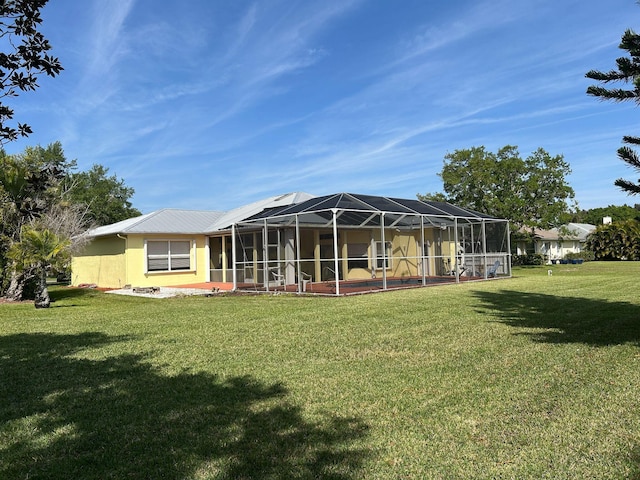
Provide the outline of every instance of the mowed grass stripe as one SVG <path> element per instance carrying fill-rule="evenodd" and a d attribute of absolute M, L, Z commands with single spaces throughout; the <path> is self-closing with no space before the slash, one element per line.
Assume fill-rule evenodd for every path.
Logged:
<path fill-rule="evenodd" d="M 631 478 L 640 475 L 640 304 L 637 293 L 640 263 L 595 263 L 514 269 L 514 279 L 338 298 L 286 296 L 229 296 L 154 300 L 109 295 L 89 290 L 53 289 L 53 308 L 39 311 L 29 304 L 0 306 L 0 478 L 332 478 Z"/>

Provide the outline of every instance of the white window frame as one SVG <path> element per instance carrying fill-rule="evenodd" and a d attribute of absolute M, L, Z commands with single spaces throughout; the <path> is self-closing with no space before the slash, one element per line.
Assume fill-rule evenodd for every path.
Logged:
<path fill-rule="evenodd" d="M 386 248 L 386 257 L 383 259 L 382 241 L 375 240 L 373 243 L 373 250 L 372 263 L 376 270 L 381 270 L 384 268 L 380 265 L 384 259 L 386 262 L 384 269 L 388 270 L 392 270 L 392 246 L 391 242 L 387 241 L 385 242 Z"/>
<path fill-rule="evenodd" d="M 196 255 L 195 257 L 196 245 L 195 240 L 187 239 L 171 239 L 160 238 L 156 239 L 144 239 L 144 250 L 145 274 L 179 273 L 186 273 L 195 271 Z M 149 270 L 149 262 L 148 243 L 150 242 L 167 242 L 168 246 L 167 254 L 159 255 L 153 255 L 154 258 L 167 258 L 168 270 Z M 189 242 L 189 254 L 171 254 L 171 242 L 179 243 Z M 172 258 L 177 259 L 183 259 L 188 257 L 189 261 L 189 268 L 172 269 Z"/>

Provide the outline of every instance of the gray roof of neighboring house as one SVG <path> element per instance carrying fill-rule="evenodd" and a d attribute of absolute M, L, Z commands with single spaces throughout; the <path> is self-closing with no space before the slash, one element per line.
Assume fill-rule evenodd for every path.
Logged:
<path fill-rule="evenodd" d="M 230 228 L 232 224 L 254 215 L 262 211 L 302 202 L 314 197 L 310 194 L 302 192 L 296 192 L 267 198 L 226 212 L 220 211 L 207 211 L 172 209 L 163 209 L 109 225 L 98 227 L 87 232 L 88 237 L 96 237 L 120 234 L 149 234 L 153 233 L 162 234 L 200 234 L 209 233 Z"/>
<path fill-rule="evenodd" d="M 534 235 L 536 237 L 545 240 L 558 240 L 561 238 L 567 240 L 572 240 L 585 241 L 588 234 L 595 230 L 596 226 L 591 224 L 577 223 L 569 223 L 559 228 L 553 228 L 549 230 L 544 230 L 536 229 Z"/>

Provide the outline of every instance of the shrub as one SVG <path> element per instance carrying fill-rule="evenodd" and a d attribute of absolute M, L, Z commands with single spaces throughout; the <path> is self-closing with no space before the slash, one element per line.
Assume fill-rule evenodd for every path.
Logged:
<path fill-rule="evenodd" d="M 574 260 L 574 259 L 586 261 L 592 261 L 596 258 L 593 252 L 589 250 L 582 250 L 584 251 L 572 253 L 574 252 L 567 253 L 565 256 L 565 259 L 570 260 Z"/>
<path fill-rule="evenodd" d="M 543 255 L 535 253 L 537 254 L 513 255 L 512 258 L 512 265 L 515 266 L 542 265 L 545 263 L 545 259 Z"/>

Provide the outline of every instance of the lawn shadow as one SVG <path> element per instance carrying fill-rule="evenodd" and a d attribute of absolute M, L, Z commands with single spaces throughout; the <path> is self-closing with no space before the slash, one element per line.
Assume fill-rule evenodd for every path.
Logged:
<path fill-rule="evenodd" d="M 79 288 L 73 287 L 69 287 L 65 286 L 59 287 L 53 286 L 55 287 L 48 287 L 49 294 L 52 302 L 64 300 L 80 298 L 94 293 L 97 291 L 90 289 Z"/>
<path fill-rule="evenodd" d="M 141 354 L 91 358 L 86 355 L 103 355 L 105 350 L 96 350 L 127 339 L 96 333 L 69 335 L 37 333 L 0 336 L 0 478 L 94 479 L 207 478 L 227 479 L 246 478 L 324 478 L 343 479 L 358 478 L 363 463 L 370 454 L 368 450 L 354 447 L 353 443 L 368 436 L 368 426 L 361 419 L 327 416 L 316 423 L 305 419 L 301 408 L 287 399 L 287 389 L 281 384 L 265 384 L 249 376 L 224 379 L 205 373 L 183 373 L 170 377 L 163 375 Z"/>
<path fill-rule="evenodd" d="M 600 346 L 623 344 L 633 344 L 640 347 L 640 305 L 624 302 L 613 302 L 576 297 L 559 296 L 506 290 L 496 292 L 478 291 L 473 294 L 480 302 L 479 309 L 502 322 L 513 327 L 535 329 L 535 331 L 521 334 L 530 336 L 535 341 L 551 343 L 581 343 Z"/>

